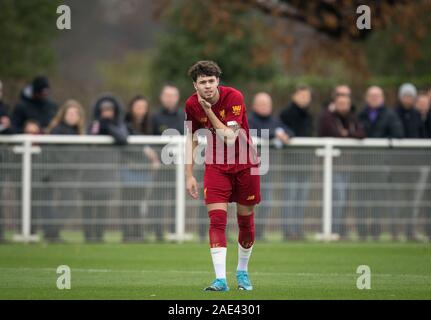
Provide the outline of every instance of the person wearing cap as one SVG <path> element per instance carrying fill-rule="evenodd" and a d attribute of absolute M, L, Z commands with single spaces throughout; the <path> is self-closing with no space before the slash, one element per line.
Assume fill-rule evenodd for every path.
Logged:
<path fill-rule="evenodd" d="M 12 119 L 12 126 L 17 133 L 23 133 L 24 125 L 29 119 L 37 121 L 40 125 L 43 131 L 45 131 L 51 121 L 57 113 L 58 105 L 50 99 L 50 85 L 48 79 L 44 76 L 38 76 L 28 85 L 21 91 L 20 101 L 13 110 Z"/>
<path fill-rule="evenodd" d="M 413 84 L 409 83 L 404 83 L 399 89 L 398 96 L 399 100 L 399 104 L 396 110 L 404 128 L 405 138 L 421 138 L 421 129 L 422 125 L 421 116 L 419 112 L 415 108 L 415 104 L 417 96 L 417 89 Z"/>

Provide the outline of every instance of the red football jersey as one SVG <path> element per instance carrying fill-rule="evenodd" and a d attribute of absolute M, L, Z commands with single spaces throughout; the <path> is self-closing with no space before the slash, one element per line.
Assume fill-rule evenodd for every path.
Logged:
<path fill-rule="evenodd" d="M 257 151 L 250 137 L 249 127 L 246 112 L 246 108 L 243 96 L 241 92 L 231 87 L 219 86 L 220 97 L 217 103 L 211 107 L 217 117 L 223 124 L 228 125 L 228 123 L 236 122 L 240 127 L 240 132 L 233 146 L 227 146 L 222 139 L 216 134 L 215 130 L 198 100 L 197 92 L 187 99 L 185 108 L 186 120 L 192 123 L 187 127 L 193 134 L 199 129 L 207 129 L 206 133 L 208 144 L 206 150 L 206 154 L 205 161 L 206 165 L 213 165 L 224 171 L 233 172 L 237 172 L 252 167 L 256 167 L 258 163 Z"/>

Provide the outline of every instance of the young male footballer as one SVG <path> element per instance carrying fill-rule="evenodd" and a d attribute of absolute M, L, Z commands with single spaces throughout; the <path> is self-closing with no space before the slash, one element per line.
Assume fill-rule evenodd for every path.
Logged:
<path fill-rule="evenodd" d="M 254 220 L 254 208 L 260 201 L 260 178 L 258 174 L 259 166 L 257 153 L 250 136 L 243 94 L 232 87 L 220 86 L 220 78 L 222 71 L 214 61 L 199 61 L 189 69 L 189 75 L 192 79 L 196 92 L 186 101 L 187 143 L 186 187 L 188 192 L 193 199 L 198 199 L 198 187 L 197 182 L 193 175 L 194 152 L 198 145 L 196 137 L 197 130 L 206 134 L 207 144 L 205 155 L 204 195 L 210 221 L 209 230 L 210 249 L 216 277 L 212 284 L 205 288 L 204 291 L 229 291 L 226 276 L 226 257 L 227 249 L 225 232 L 227 223 L 227 215 L 228 203 L 235 202 L 237 211 L 237 220 L 239 229 L 238 246 L 238 263 L 236 273 L 238 289 L 243 290 L 253 290 L 248 274 L 248 263 L 253 249 L 255 229 Z"/>

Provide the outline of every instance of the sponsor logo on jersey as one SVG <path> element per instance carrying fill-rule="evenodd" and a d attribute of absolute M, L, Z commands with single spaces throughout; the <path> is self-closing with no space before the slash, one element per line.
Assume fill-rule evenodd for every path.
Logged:
<path fill-rule="evenodd" d="M 255 195 L 250 195 L 252 196 L 248 196 L 247 201 L 250 201 L 255 200 Z"/>
<path fill-rule="evenodd" d="M 242 106 L 240 105 L 236 105 L 238 106 L 233 106 L 232 109 L 232 111 L 235 116 L 239 116 L 241 113 Z"/>

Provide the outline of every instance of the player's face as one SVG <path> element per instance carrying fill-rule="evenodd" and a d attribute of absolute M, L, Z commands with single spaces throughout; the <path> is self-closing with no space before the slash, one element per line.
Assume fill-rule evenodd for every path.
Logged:
<path fill-rule="evenodd" d="M 219 84 L 219 80 L 220 79 L 215 76 L 199 76 L 194 84 L 195 89 L 196 89 L 200 96 L 206 100 L 210 100 L 216 96 Z"/>

